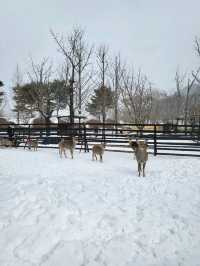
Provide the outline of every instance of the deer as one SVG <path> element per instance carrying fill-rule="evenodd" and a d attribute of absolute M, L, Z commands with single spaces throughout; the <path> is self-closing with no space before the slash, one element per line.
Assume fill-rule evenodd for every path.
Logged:
<path fill-rule="evenodd" d="M 141 172 L 143 173 L 143 177 L 145 177 L 145 169 L 146 163 L 148 159 L 148 155 L 147 151 L 148 145 L 146 141 L 140 141 L 136 140 L 136 141 L 129 140 L 129 144 L 133 150 L 134 151 L 138 166 L 138 174 L 139 178 L 141 176 Z"/>
<path fill-rule="evenodd" d="M 94 144 L 92 148 L 92 160 L 94 161 L 95 158 L 97 161 L 97 155 L 99 155 L 100 161 L 101 162 L 103 162 L 103 156 L 105 149 L 104 145 L 102 144 Z"/>
<path fill-rule="evenodd" d="M 69 150 L 71 155 L 72 160 L 73 159 L 73 155 L 75 147 L 78 141 L 77 140 L 75 137 L 70 138 L 72 139 L 66 139 L 62 138 L 60 142 L 58 143 L 59 149 L 59 154 L 62 159 L 62 154 L 64 153 L 65 158 L 67 158 L 66 151 L 67 150 Z"/>
<path fill-rule="evenodd" d="M 27 146 L 30 151 L 31 149 L 32 147 L 34 151 L 37 151 L 38 147 L 38 140 L 36 139 L 31 139 L 28 137 L 25 143 L 24 150 Z"/>
<path fill-rule="evenodd" d="M 5 138 L 1 138 L 0 141 L 0 146 L 7 147 L 12 147 L 13 146 L 13 142 L 10 140 Z"/>
<path fill-rule="evenodd" d="M 35 151 L 37 151 L 38 147 L 38 140 L 37 139 L 35 140 L 31 140 L 30 142 L 30 146 L 34 148 L 32 149 Z"/>

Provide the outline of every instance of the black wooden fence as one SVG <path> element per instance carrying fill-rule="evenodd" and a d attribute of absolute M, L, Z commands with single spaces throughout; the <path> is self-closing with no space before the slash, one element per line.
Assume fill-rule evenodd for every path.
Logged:
<path fill-rule="evenodd" d="M 129 145 L 128 139 L 146 139 L 149 146 L 149 153 L 156 155 L 168 155 L 191 156 L 195 156 L 200 157 L 200 125 L 180 125 L 158 124 L 101 124 L 94 123 L 92 124 L 81 123 L 75 124 L 64 123 L 60 124 L 50 124 L 46 126 L 43 124 L 18 124 L 12 125 L 4 124 L 0 124 L 0 138 L 5 138 L 16 139 L 20 147 L 26 142 L 27 138 L 34 139 L 38 139 L 40 148 L 57 148 L 59 140 L 64 137 L 68 138 L 72 136 L 77 136 L 79 141 L 78 142 L 77 148 L 86 152 L 89 151 L 94 143 L 104 143 L 107 151 L 120 152 L 132 152 L 132 151 Z"/>

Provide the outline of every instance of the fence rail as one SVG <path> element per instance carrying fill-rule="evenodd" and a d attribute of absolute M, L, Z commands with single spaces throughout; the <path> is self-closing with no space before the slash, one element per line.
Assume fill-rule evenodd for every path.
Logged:
<path fill-rule="evenodd" d="M 91 124 L 83 123 L 76 123 L 72 125 L 68 123 L 63 123 L 61 124 L 50 124 L 46 125 L 42 124 L 0 124 L 0 138 L 7 138 L 11 140 L 14 138 L 20 142 L 20 146 L 23 146 L 27 138 L 34 139 L 38 139 L 40 148 L 57 148 L 57 145 L 61 138 L 65 137 L 69 137 L 73 135 L 77 136 L 79 140 L 77 147 L 79 150 L 89 151 L 94 143 L 105 143 L 107 151 L 120 152 L 132 152 L 127 139 L 147 139 L 149 146 L 149 153 L 156 155 L 196 156 L 200 158 L 200 125 L 180 125 L 158 124 L 115 124 L 89 123 Z"/>

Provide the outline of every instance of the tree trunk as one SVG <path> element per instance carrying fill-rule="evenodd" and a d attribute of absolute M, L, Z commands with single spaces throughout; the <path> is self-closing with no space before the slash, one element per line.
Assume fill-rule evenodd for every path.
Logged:
<path fill-rule="evenodd" d="M 45 121 L 46 131 L 46 136 L 49 136 L 50 134 L 50 117 L 45 117 Z"/>
<path fill-rule="evenodd" d="M 102 71 L 102 82 L 103 96 L 103 111 L 102 109 L 103 113 L 102 111 L 103 115 L 103 124 L 105 124 L 105 115 L 106 117 L 105 112 L 105 56 L 103 53 L 103 57 L 102 64 L 103 62 Z"/>
<path fill-rule="evenodd" d="M 78 102 L 79 100 L 78 105 L 78 110 L 79 116 L 81 116 L 82 106 L 82 93 L 81 78 L 81 62 L 80 62 L 78 75 L 79 75 L 78 79 L 79 77 L 78 85 L 79 83 L 79 97 Z"/>
<path fill-rule="evenodd" d="M 20 121 L 20 113 L 21 112 L 17 111 L 17 122 L 19 125 Z"/>
<path fill-rule="evenodd" d="M 70 124 L 73 125 L 74 123 L 74 86 L 73 88 L 74 80 L 75 68 L 76 67 L 72 66 L 72 74 L 70 82 Z"/>
<path fill-rule="evenodd" d="M 114 107 L 115 111 L 114 109 L 115 115 L 114 113 L 115 117 L 115 122 L 117 125 L 118 121 L 118 83 L 119 85 L 118 80 L 118 75 L 116 70 L 115 77 L 115 101 L 114 105 L 115 105 Z"/>
<path fill-rule="evenodd" d="M 185 106 L 185 110 L 184 114 L 185 112 L 184 117 L 184 124 L 186 125 L 187 124 L 188 114 L 188 110 L 189 96 L 189 89 L 188 87 L 187 92 Z"/>

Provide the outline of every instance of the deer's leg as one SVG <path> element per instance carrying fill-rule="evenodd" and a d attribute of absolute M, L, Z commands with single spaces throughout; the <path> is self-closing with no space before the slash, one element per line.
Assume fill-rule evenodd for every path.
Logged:
<path fill-rule="evenodd" d="M 143 162 L 143 177 L 145 177 L 145 170 L 146 162 Z"/>
<path fill-rule="evenodd" d="M 94 152 L 92 152 L 92 161 L 94 161 Z"/>
<path fill-rule="evenodd" d="M 28 145 L 28 149 L 31 150 L 31 142 L 29 140 Z"/>
<path fill-rule="evenodd" d="M 67 158 L 66 151 L 64 148 L 63 150 L 65 158 Z"/>
<path fill-rule="evenodd" d="M 100 155 L 100 161 L 103 162 L 103 158 L 101 154 Z"/>
<path fill-rule="evenodd" d="M 73 160 L 73 149 L 70 149 L 71 157 Z"/>
<path fill-rule="evenodd" d="M 79 152 L 79 154 L 82 150 L 83 142 L 81 140 L 81 146 Z"/>
<path fill-rule="evenodd" d="M 138 176 L 140 177 L 141 168 L 141 164 L 142 163 L 138 162 Z"/>
<path fill-rule="evenodd" d="M 62 157 L 62 149 L 63 148 L 59 147 L 59 155 L 61 159 Z"/>

